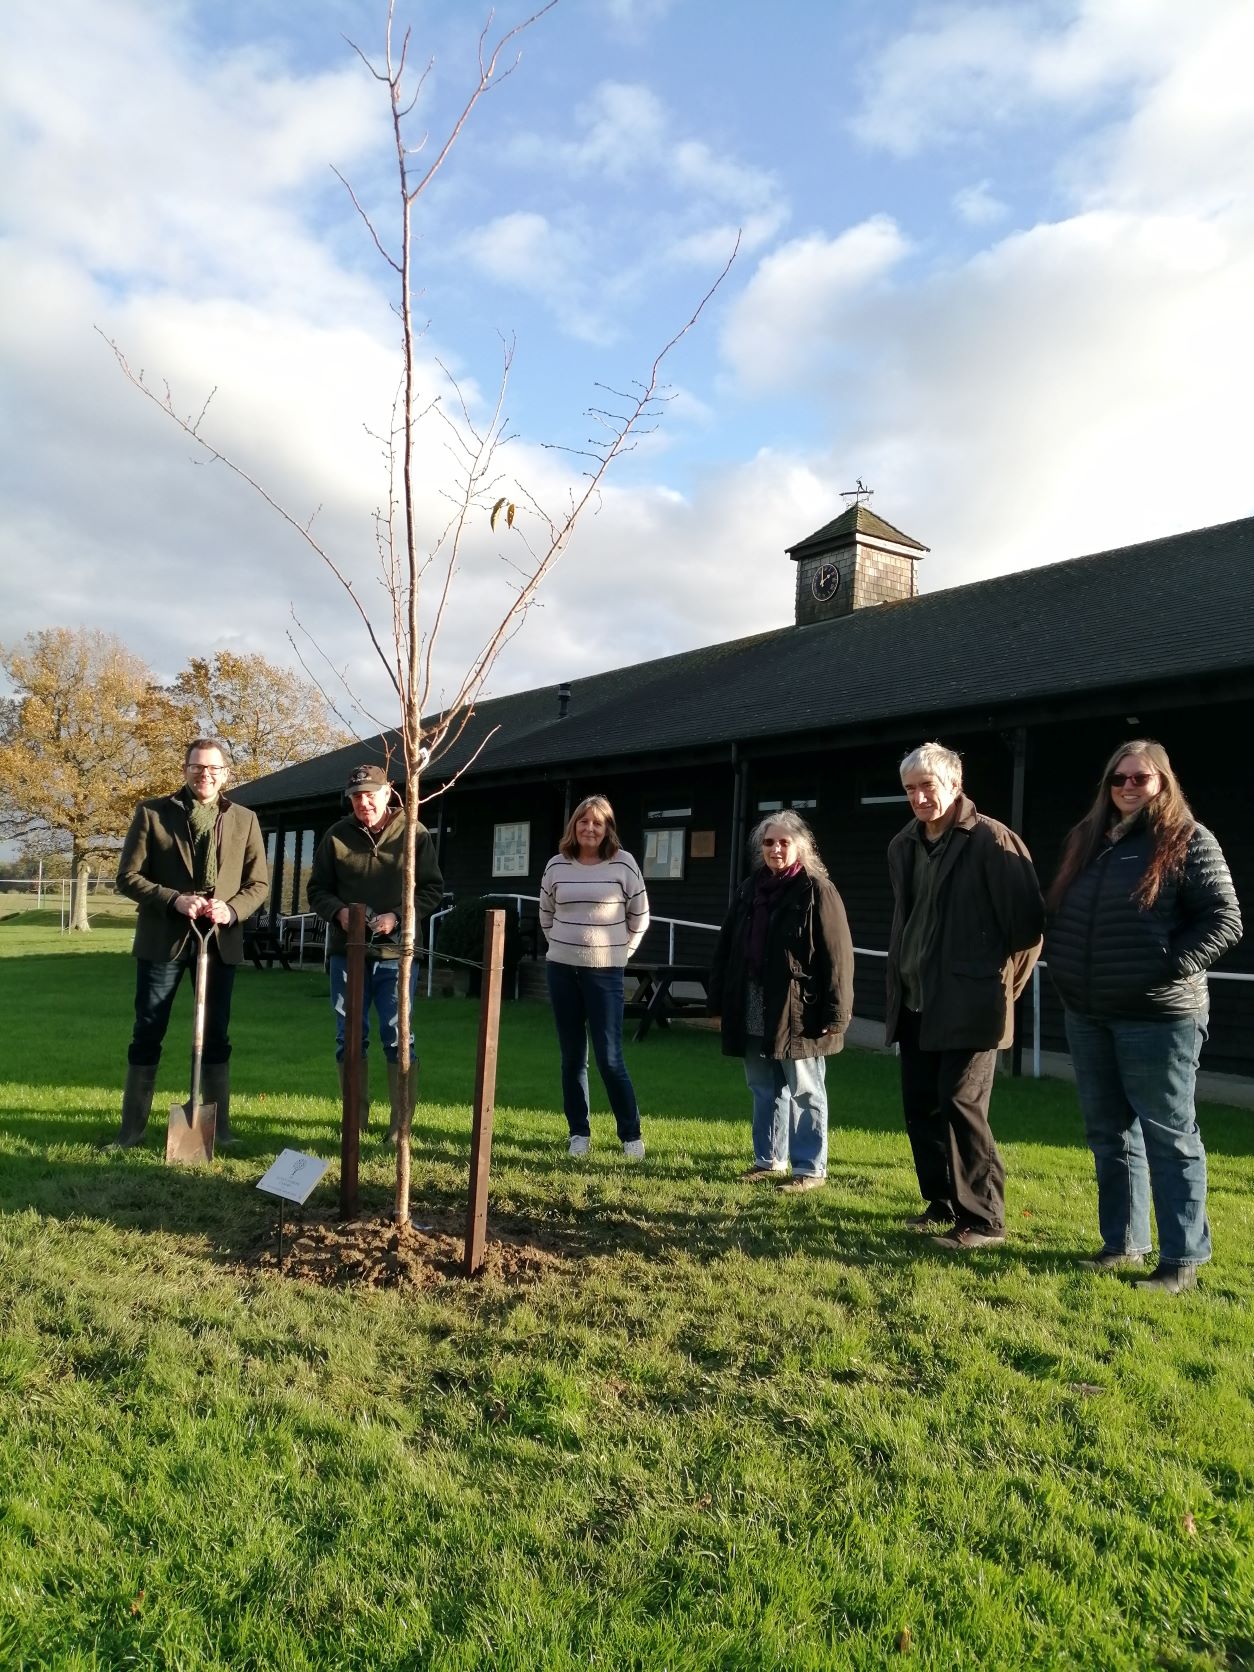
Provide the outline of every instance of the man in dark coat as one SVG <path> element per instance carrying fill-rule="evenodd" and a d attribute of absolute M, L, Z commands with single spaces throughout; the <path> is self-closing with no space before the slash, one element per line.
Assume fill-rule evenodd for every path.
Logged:
<path fill-rule="evenodd" d="M 329 924 L 331 1000 L 336 1020 L 336 1058 L 343 1090 L 347 972 L 346 950 L 350 903 L 367 906 L 370 937 L 366 960 L 358 1120 L 364 1129 L 369 1111 L 368 1065 L 369 1011 L 373 1003 L 387 1068 L 391 1108 L 390 1143 L 398 1137 L 401 1113 L 399 1090 L 399 957 L 406 814 L 403 802 L 381 766 L 365 763 L 353 769 L 345 789 L 353 813 L 328 829 L 316 849 L 307 888 L 310 907 Z M 416 834 L 416 936 L 421 933 L 422 921 L 438 908 L 443 897 L 443 882 L 431 834 L 419 823 Z M 417 969 L 416 960 L 411 973 L 411 1001 Z"/>
<path fill-rule="evenodd" d="M 909 1223 L 918 1230 L 953 1229 L 935 1240 L 948 1247 L 964 1250 L 1004 1241 L 1004 1168 L 987 1119 L 998 1050 L 1012 1043 L 1014 1005 L 1040 952 L 1045 910 L 1029 852 L 1014 831 L 980 813 L 963 793 L 960 757 L 937 743 L 925 743 L 904 758 L 899 772 L 915 819 L 891 841 L 887 854 L 895 907 L 887 963 L 886 1038 L 900 1046 L 903 1107 L 925 1211 Z"/>
<path fill-rule="evenodd" d="M 216 1143 L 233 1142 L 229 1120 L 229 1024 L 234 975 L 243 958 L 242 921 L 266 901 L 269 883 L 264 845 L 255 813 L 230 801 L 224 792 L 228 771 L 224 749 L 215 739 L 195 739 L 185 751 L 185 786 L 175 793 L 138 804 L 119 859 L 117 890 L 139 905 L 132 953 L 137 961 L 135 1013 L 118 1144 L 127 1148 L 143 1142 L 163 1043 L 174 1000 L 184 972 L 193 965 L 199 948 L 189 920 L 213 924 L 217 931 L 210 944 L 201 1096 L 217 1108 Z"/>

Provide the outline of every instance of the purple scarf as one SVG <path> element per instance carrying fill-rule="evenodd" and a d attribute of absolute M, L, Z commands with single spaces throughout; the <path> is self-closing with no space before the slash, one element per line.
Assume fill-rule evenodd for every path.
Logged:
<path fill-rule="evenodd" d="M 756 874 L 751 913 L 746 940 L 748 976 L 756 983 L 762 983 L 769 920 L 788 884 L 803 871 L 800 861 L 777 874 L 764 865 Z"/>

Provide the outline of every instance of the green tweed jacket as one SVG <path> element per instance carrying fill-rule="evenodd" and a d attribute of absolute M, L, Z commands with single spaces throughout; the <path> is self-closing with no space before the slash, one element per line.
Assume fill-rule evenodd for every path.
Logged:
<path fill-rule="evenodd" d="M 133 956 L 155 962 L 175 961 L 183 954 L 191 935 L 189 920 L 174 910 L 174 898 L 194 888 L 192 833 L 186 795 L 182 791 L 138 804 L 120 856 L 117 878 L 118 891 L 139 904 Z M 218 874 L 214 893 L 231 907 L 236 920 L 218 929 L 218 950 L 224 964 L 243 962 L 243 922 L 268 898 L 269 878 L 264 846 L 256 814 L 221 795 L 216 829 Z"/>

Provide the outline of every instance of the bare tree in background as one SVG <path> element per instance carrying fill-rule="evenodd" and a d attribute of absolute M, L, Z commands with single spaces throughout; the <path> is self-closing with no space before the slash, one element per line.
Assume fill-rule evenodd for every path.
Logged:
<path fill-rule="evenodd" d="M 309 546 L 345 590 L 391 683 L 399 707 L 407 821 L 404 856 L 399 1027 L 403 1121 L 397 1148 L 395 1218 L 403 1225 L 410 1216 L 410 979 L 415 953 L 415 859 L 422 770 L 460 741 L 499 653 L 520 626 L 543 581 L 563 552 L 583 511 L 596 502 L 609 466 L 659 411 L 661 369 L 668 354 L 695 323 L 736 253 L 689 318 L 653 359 L 646 376 L 628 392 L 606 390 L 603 404 L 590 412 L 597 434 L 577 455 L 582 473 L 559 512 L 546 511 L 523 485 L 505 482 L 498 454 L 504 439 L 504 401 L 513 355 L 512 344 L 505 347 L 500 382 L 488 418 L 476 420 L 451 377 L 451 399 L 418 393 L 416 333 L 413 318 L 413 222 L 415 207 L 441 169 L 479 101 L 518 67 L 513 51 L 519 37 L 558 3 L 553 0 L 491 42 L 491 18 L 479 38 L 478 75 L 440 146 L 410 144 L 410 123 L 431 65 L 418 72 L 410 65 L 411 33 L 406 28 L 399 43 L 391 0 L 381 65 L 350 44 L 389 99 L 395 152 L 400 234 L 395 244 L 376 226 L 349 182 L 340 177 L 376 249 L 394 276 L 401 333 L 401 383 L 387 446 L 389 487 L 386 511 L 378 513 L 377 541 L 392 618 L 382 627 L 372 619 L 346 566 L 246 470 L 217 449 L 203 431 L 208 401 L 196 416 L 179 414 L 169 389 L 157 394 L 130 366 L 116 342 L 111 344 L 126 377 L 210 456 L 248 483 Z M 515 574 L 508 601 L 451 696 L 431 715 L 436 649 L 461 557 L 472 530 L 485 522 L 511 544 L 509 558 Z M 437 485 L 449 512 L 441 526 L 420 530 L 416 474 L 418 433 L 424 424 L 438 428 L 451 464 L 450 478 Z"/>

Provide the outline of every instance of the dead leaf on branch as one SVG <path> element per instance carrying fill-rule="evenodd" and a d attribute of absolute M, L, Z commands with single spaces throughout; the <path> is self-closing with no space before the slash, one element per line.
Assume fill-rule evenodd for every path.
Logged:
<path fill-rule="evenodd" d="M 495 502 L 490 515 L 490 528 L 494 533 L 501 510 L 505 507 L 505 514 L 507 527 L 512 528 L 516 513 L 516 507 L 515 503 L 508 501 L 506 497 L 501 497 Z"/>

